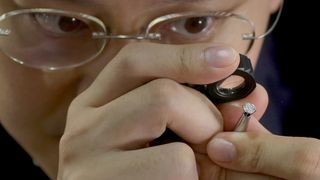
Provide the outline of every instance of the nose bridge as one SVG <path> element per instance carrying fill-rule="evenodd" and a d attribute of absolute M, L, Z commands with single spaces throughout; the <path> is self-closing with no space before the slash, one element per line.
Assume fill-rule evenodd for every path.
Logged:
<path fill-rule="evenodd" d="M 110 30 L 112 35 L 124 35 L 133 36 L 140 35 L 144 33 L 144 29 L 148 22 L 145 21 L 145 19 L 141 18 L 143 12 L 141 11 L 142 6 L 137 3 L 135 4 L 132 0 L 128 1 L 124 0 L 128 5 L 123 6 L 123 2 L 116 4 L 112 4 L 113 8 L 107 7 L 102 7 L 103 9 L 108 10 L 109 24 L 106 24 Z M 97 69 L 101 69 L 114 58 L 119 51 L 126 45 L 130 43 L 140 41 L 135 39 L 110 39 L 106 39 L 108 42 L 104 50 L 97 58 L 90 63 L 88 65 Z M 133 8 L 128 8 L 128 6 L 135 7 Z"/>
<path fill-rule="evenodd" d="M 150 40 L 144 39 L 139 39 L 135 38 L 131 39 L 106 38 L 107 43 L 106 44 L 101 54 L 88 64 L 85 66 L 90 66 L 95 67 L 96 71 L 99 71 L 107 65 L 119 52 L 123 47 L 130 43 L 135 42 L 148 41 Z M 120 27 L 121 28 L 114 28 L 118 30 L 111 33 L 115 35 L 116 36 L 123 35 L 134 36 L 140 34 L 139 31 L 132 30 L 128 29 L 128 31 Z"/>
<path fill-rule="evenodd" d="M 79 84 L 78 92 L 80 93 L 81 92 L 91 85 L 91 84 L 96 78 L 102 70 L 106 67 L 108 63 L 110 63 L 113 59 L 126 44 L 130 43 L 130 41 L 126 40 L 111 40 L 106 46 L 104 51 L 95 59 L 90 62 L 79 68 L 79 74 L 81 77 L 81 81 Z"/>
<path fill-rule="evenodd" d="M 141 34 L 143 29 L 144 29 L 148 22 L 146 22 L 146 7 L 149 7 L 147 6 L 145 1 L 137 0 L 134 1 L 130 0 L 119 0 L 122 2 L 116 3 L 112 3 L 104 2 L 105 5 L 101 7 L 100 11 L 105 12 L 107 12 L 102 14 L 102 17 L 112 34 L 134 35 Z M 109 16 L 107 17 L 103 17 L 104 16 Z"/>
<path fill-rule="evenodd" d="M 127 14 L 121 14 L 121 15 L 114 18 L 115 22 L 111 24 L 110 29 L 112 34 L 117 35 L 137 35 L 142 33 L 143 24 L 139 24 L 139 20 L 137 16 L 133 17 L 132 15 L 130 16 L 125 15 Z"/>
<path fill-rule="evenodd" d="M 130 0 L 119 0 L 122 1 L 118 4 L 108 4 L 105 6 L 100 7 L 100 11 L 107 11 L 107 13 L 102 13 L 100 18 L 104 21 L 107 27 L 110 28 L 112 35 L 139 35 L 143 33 L 143 29 L 148 23 L 143 15 L 144 11 L 140 8 L 146 8 L 140 3 L 139 5 L 139 0 L 137 2 Z M 123 47 L 129 43 L 133 42 L 137 42 L 137 40 L 109 39 L 107 44 L 105 48 L 101 54 L 97 58 L 85 65 L 79 68 L 81 79 L 80 85 L 78 91 L 80 92 L 89 87 L 103 69 L 110 63 Z M 124 2 L 127 5 L 123 5 Z M 131 6 L 133 8 L 127 8 Z"/>

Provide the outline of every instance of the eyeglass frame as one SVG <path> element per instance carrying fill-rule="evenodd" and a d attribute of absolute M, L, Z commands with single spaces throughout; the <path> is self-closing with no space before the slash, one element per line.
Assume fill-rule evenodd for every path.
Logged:
<path fill-rule="evenodd" d="M 196 17 L 211 16 L 227 18 L 236 18 L 249 24 L 251 28 L 251 32 L 242 34 L 242 40 L 249 40 L 250 42 L 248 47 L 246 51 L 246 55 L 250 51 L 253 45 L 255 40 L 264 38 L 270 34 L 275 28 L 279 21 L 283 8 L 283 2 L 282 2 L 279 9 L 278 13 L 274 21 L 268 30 L 264 33 L 260 35 L 256 35 L 255 28 L 255 23 L 249 19 L 242 15 L 235 13 L 223 11 L 219 11 L 197 12 L 193 11 L 177 13 L 168 14 L 163 16 L 158 17 L 148 23 L 148 26 L 143 34 L 135 35 L 127 35 L 121 34 L 115 35 L 111 33 L 107 34 L 108 30 L 104 22 L 97 17 L 82 13 L 79 12 L 67 11 L 59 9 L 43 8 L 39 8 L 23 9 L 15 10 L 5 13 L 0 16 L 0 22 L 8 18 L 18 15 L 29 13 L 56 13 L 70 17 L 79 17 L 90 20 L 96 23 L 101 27 L 104 32 L 92 32 L 92 39 L 106 39 L 113 40 L 111 39 L 126 40 L 161 40 L 161 34 L 157 33 L 150 33 L 151 28 L 160 23 L 170 20 L 183 17 L 185 18 L 192 17 Z M 98 57 L 104 50 L 107 44 L 105 40 L 99 51 L 86 60 L 81 63 L 76 64 L 72 66 L 60 67 L 50 67 L 45 69 L 52 71 L 64 69 L 68 69 L 84 65 L 85 64 Z M 0 36 L 9 36 L 12 31 L 9 29 L 2 29 L 0 26 Z M 23 62 L 5 53 L 9 58 L 18 63 L 23 65 Z"/>

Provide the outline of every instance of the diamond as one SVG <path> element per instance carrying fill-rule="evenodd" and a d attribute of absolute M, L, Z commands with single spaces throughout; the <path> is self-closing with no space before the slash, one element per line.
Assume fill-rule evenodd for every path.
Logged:
<path fill-rule="evenodd" d="M 243 106 L 243 108 L 244 112 L 250 114 L 250 115 L 256 112 L 256 108 L 254 104 L 250 103 L 245 103 Z"/>

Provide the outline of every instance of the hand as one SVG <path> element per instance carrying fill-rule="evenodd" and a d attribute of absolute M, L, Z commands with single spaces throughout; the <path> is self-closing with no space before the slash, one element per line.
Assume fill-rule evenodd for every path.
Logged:
<path fill-rule="evenodd" d="M 236 68 L 239 62 L 238 56 L 233 50 L 219 47 L 213 47 L 208 55 L 203 52 L 209 48 L 209 44 L 176 46 L 145 43 L 132 43 L 122 49 L 119 53 L 104 69 L 90 87 L 75 99 L 70 106 L 68 114 L 65 132 L 60 143 L 59 170 L 58 179 L 175 179 L 193 180 L 198 178 L 205 179 L 218 168 L 211 163 L 212 168 L 202 168 L 203 162 L 209 162 L 206 153 L 202 159 L 195 155 L 206 151 L 205 147 L 209 139 L 216 133 L 222 130 L 223 124 L 221 115 L 217 108 L 200 93 L 190 88 L 181 85 L 181 83 L 204 84 L 215 82 L 230 75 Z M 171 130 L 184 139 L 185 143 L 177 142 L 150 147 L 150 142 L 162 135 L 166 128 Z"/>
<path fill-rule="evenodd" d="M 252 173 L 258 173 L 273 176 L 279 178 L 291 180 L 320 180 L 320 141 L 316 139 L 295 137 L 285 137 L 277 136 L 265 133 L 252 133 L 221 133 L 214 137 L 214 138 L 208 145 L 207 150 L 210 158 L 220 166 L 237 171 Z"/>
<path fill-rule="evenodd" d="M 190 88 L 180 85 L 180 83 L 199 83 L 203 84 L 217 81 L 231 74 L 237 68 L 239 61 L 233 50 L 216 47 L 212 55 L 220 50 L 220 56 L 210 57 L 204 54 L 204 50 L 208 48 L 208 45 L 188 46 L 174 46 L 146 43 L 131 43 L 122 49 L 103 70 L 90 87 L 75 99 L 70 106 L 68 114 L 65 132 L 61 139 L 59 159 L 59 179 L 193 179 L 197 179 L 197 169 L 194 153 L 190 146 L 184 143 L 172 143 L 152 147 L 148 147 L 150 142 L 162 135 L 167 127 L 191 144 L 200 144 L 210 139 L 214 133 L 222 130 L 222 119 L 218 110 L 200 93 Z M 210 62 L 206 60 L 216 60 Z"/>

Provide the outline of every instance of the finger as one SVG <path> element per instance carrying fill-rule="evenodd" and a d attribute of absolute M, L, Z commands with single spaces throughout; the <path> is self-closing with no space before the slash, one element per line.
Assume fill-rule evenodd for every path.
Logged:
<path fill-rule="evenodd" d="M 264 175 L 255 173 L 248 173 L 236 171 L 224 168 L 219 166 L 211 161 L 207 155 L 199 154 L 195 154 L 198 166 L 198 170 L 199 176 L 201 180 L 213 180 L 211 179 L 220 180 L 279 180 L 279 178 L 273 177 L 268 175 Z"/>
<path fill-rule="evenodd" d="M 130 169 L 135 171 L 137 175 L 141 177 L 141 173 L 145 172 L 146 168 L 147 170 L 152 172 L 148 172 L 148 180 L 152 179 L 156 179 L 163 180 L 163 179 L 174 180 L 180 179 L 187 180 L 198 180 L 198 175 L 196 162 L 194 153 L 192 149 L 186 144 L 182 143 L 171 143 L 144 149 L 132 151 L 134 152 L 132 154 L 130 151 L 128 155 L 133 156 L 136 158 L 131 164 L 134 169 Z M 126 160 L 126 157 L 123 157 L 123 160 Z M 123 173 L 120 169 L 120 174 Z M 130 177 L 129 179 L 135 179 Z"/>
<path fill-rule="evenodd" d="M 87 155 L 85 160 L 81 159 L 82 160 L 72 163 L 77 163 L 77 169 L 72 169 L 71 173 L 66 172 L 65 179 L 98 179 L 114 179 L 129 180 L 133 179 L 146 180 L 175 180 L 179 179 L 188 180 L 198 180 L 197 168 L 193 150 L 185 144 L 181 143 L 172 143 L 153 147 L 130 151 L 125 151 L 103 152 L 100 154 L 91 155 L 96 152 L 91 150 L 91 154 Z M 60 163 L 65 163 L 64 160 L 70 161 L 71 157 L 60 158 Z"/>
<path fill-rule="evenodd" d="M 222 119 L 218 110 L 199 92 L 168 79 L 157 79 L 146 84 L 126 94 L 99 108 L 90 108 L 82 110 L 70 108 L 68 116 L 69 120 L 66 127 L 66 132 L 73 132 L 77 133 L 90 132 L 95 132 L 90 135 L 85 136 L 103 150 L 110 148 L 131 149 L 135 149 L 140 147 L 161 136 L 168 127 L 170 129 L 189 143 L 200 144 L 207 141 L 216 133 L 222 130 Z M 79 137 L 71 134 L 70 137 Z"/>
<path fill-rule="evenodd" d="M 227 176 L 226 180 L 283 180 L 280 178 L 274 177 L 272 176 L 259 174 L 251 173 L 245 173 L 239 172 L 228 170 L 225 175 L 226 178 Z M 224 180 L 223 178 L 222 180 Z"/>
<path fill-rule="evenodd" d="M 237 67 L 239 63 L 239 57 L 233 49 L 221 46 L 209 44 L 187 45 L 169 45 L 146 43 L 132 43 L 124 47 L 119 53 L 105 68 L 89 88 L 81 95 L 83 100 L 87 105 L 97 107 L 102 105 L 148 82 L 157 78 L 166 78 L 174 80 L 180 83 L 201 84 L 206 84 L 218 81 L 230 75 Z"/>
<path fill-rule="evenodd" d="M 313 180 L 320 179 L 320 144 L 319 140 L 303 138 L 283 137 L 266 134 L 250 133 L 221 133 L 210 142 L 207 150 L 209 155 L 212 160 L 221 166 L 239 171 L 261 173 L 270 175 L 281 178 L 296 180 L 304 179 Z"/>
<path fill-rule="evenodd" d="M 267 107 L 268 103 L 268 96 L 266 91 L 262 86 L 258 84 L 254 91 L 248 96 L 240 100 L 235 101 L 218 105 L 218 108 L 222 114 L 224 121 L 224 127 L 225 131 L 233 131 L 240 117 L 243 112 L 243 110 L 242 106 L 247 102 L 249 102 L 255 105 L 257 111 L 254 113 L 249 123 L 248 131 L 256 131 L 269 132 L 256 120 L 259 120 L 264 113 Z"/>
<path fill-rule="evenodd" d="M 242 105 L 247 102 L 254 102 L 255 105 L 257 109 L 257 112 L 253 115 L 251 117 L 249 122 L 247 131 L 250 132 L 254 132 L 271 133 L 257 120 L 256 115 L 260 118 L 264 112 L 266 108 L 268 102 L 267 95 L 265 90 L 261 85 L 257 85 L 257 87 L 249 96 L 245 98 L 240 100 L 222 104 L 217 105 L 217 106 L 221 113 L 222 114 L 224 123 L 223 122 L 224 127 L 224 131 L 233 131 L 243 112 L 243 110 Z M 207 143 L 206 143 L 199 144 L 192 144 L 191 147 L 197 152 L 201 153 L 206 154 L 207 150 Z"/>

